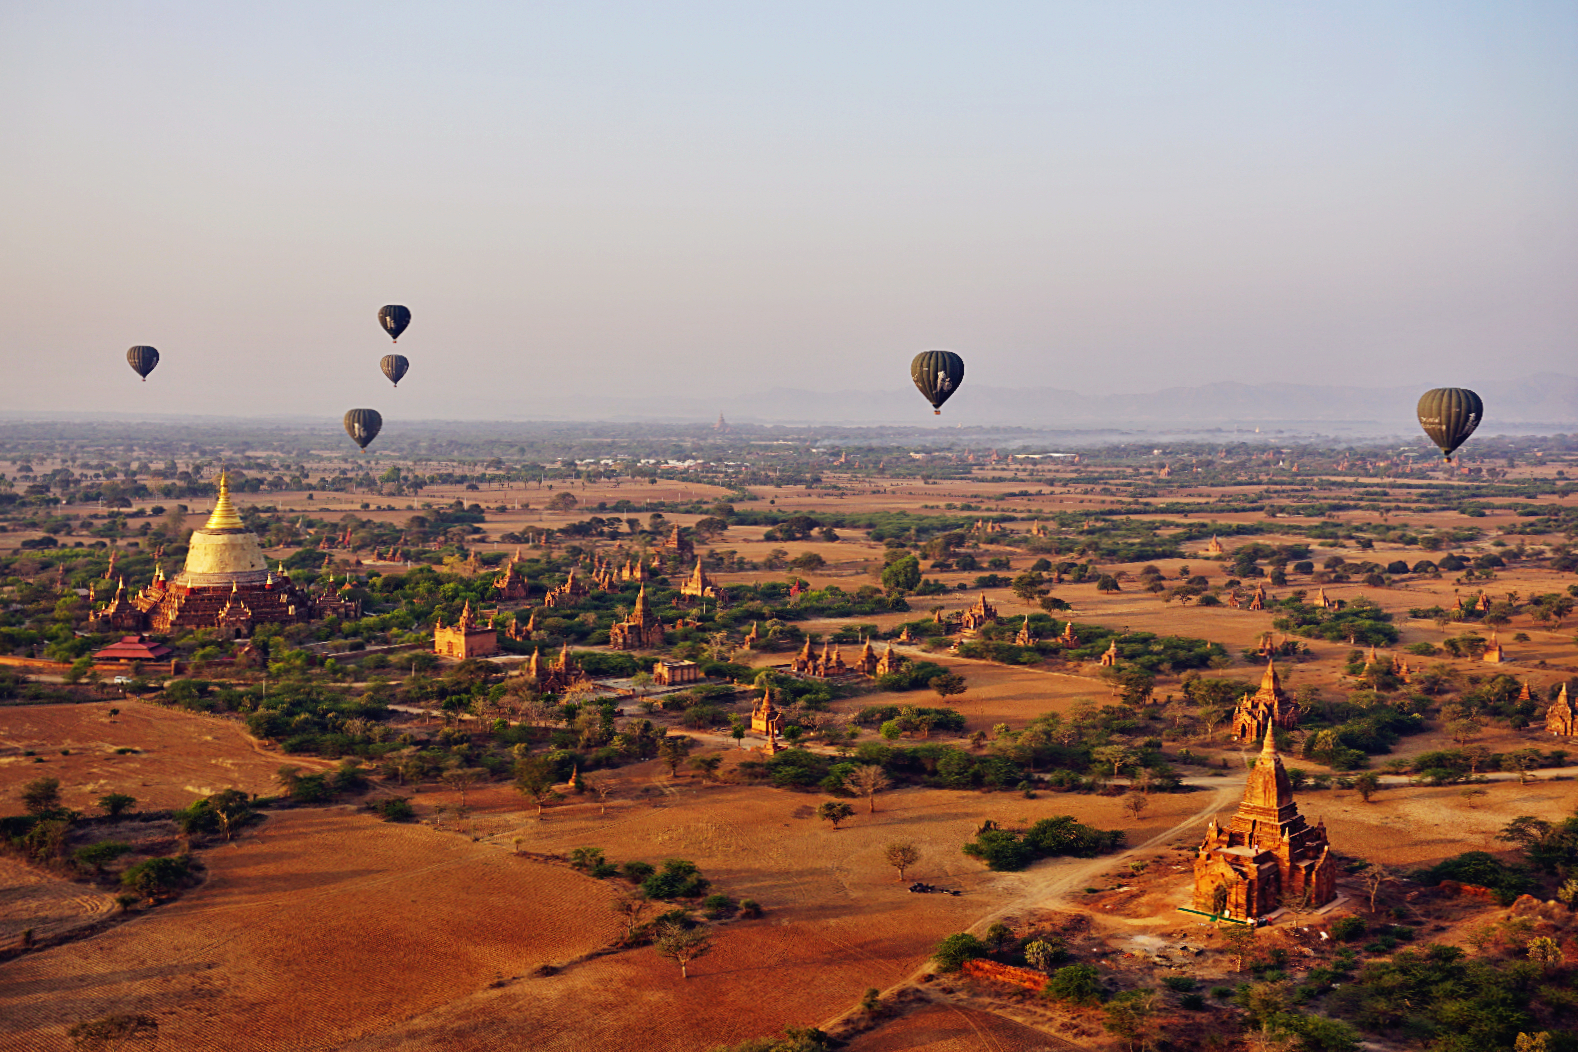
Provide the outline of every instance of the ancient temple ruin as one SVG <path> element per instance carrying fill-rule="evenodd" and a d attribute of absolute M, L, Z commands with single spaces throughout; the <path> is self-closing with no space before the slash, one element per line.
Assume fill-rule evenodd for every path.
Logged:
<path fill-rule="evenodd" d="M 1241 804 L 1228 826 L 1211 819 L 1194 865 L 1193 908 L 1246 921 L 1273 913 L 1293 898 L 1315 908 L 1334 900 L 1336 871 L 1323 822 L 1310 827 L 1295 805 L 1289 777 L 1274 743 L 1274 731 L 1268 728 L 1257 764 L 1250 772 Z"/>

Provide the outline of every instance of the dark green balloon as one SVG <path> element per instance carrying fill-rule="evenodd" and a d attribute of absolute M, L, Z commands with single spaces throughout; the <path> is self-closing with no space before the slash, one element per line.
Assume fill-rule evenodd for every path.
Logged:
<path fill-rule="evenodd" d="M 912 380 L 920 391 L 934 407 L 934 412 L 940 415 L 940 406 L 948 400 L 961 384 L 964 376 L 964 364 L 962 358 L 954 352 L 942 350 L 929 350 L 916 355 L 912 361 L 911 370 Z"/>
<path fill-rule="evenodd" d="M 133 369 L 145 382 L 147 377 L 157 365 L 160 359 L 159 353 L 154 347 L 140 345 L 129 348 L 126 355 L 128 363 Z"/>
<path fill-rule="evenodd" d="M 411 312 L 405 306 L 397 305 L 386 305 L 379 310 L 378 319 L 381 325 L 396 342 L 411 322 Z"/>
<path fill-rule="evenodd" d="M 408 359 L 404 356 L 396 354 L 391 354 L 383 357 L 381 361 L 381 368 L 383 372 L 392 382 L 396 387 L 408 370 L 409 366 Z"/>
<path fill-rule="evenodd" d="M 353 409 L 346 412 L 343 422 L 344 427 L 349 436 L 364 450 L 378 435 L 382 426 L 382 417 L 375 409 Z"/>
<path fill-rule="evenodd" d="M 1428 391 L 1420 398 L 1417 409 L 1419 423 L 1426 434 L 1442 451 L 1445 459 L 1450 460 L 1453 452 L 1469 438 L 1483 419 L 1483 404 L 1479 396 L 1471 390 L 1456 388 L 1440 388 Z"/>

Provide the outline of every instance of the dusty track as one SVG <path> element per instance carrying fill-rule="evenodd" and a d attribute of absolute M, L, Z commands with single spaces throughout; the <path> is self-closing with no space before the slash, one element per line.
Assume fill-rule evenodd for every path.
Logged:
<path fill-rule="evenodd" d="M 1152 851 L 1182 835 L 1194 832 L 1212 815 L 1237 802 L 1242 793 L 1244 778 L 1211 779 L 1209 801 L 1194 813 L 1141 843 L 1127 847 L 1120 853 L 1048 868 L 1038 881 L 1016 898 L 983 915 L 964 930 L 980 935 L 996 919 L 1030 908 L 1053 908 L 1067 905 L 1070 889 L 1086 887 L 1094 877 L 1133 856 Z M 919 985 L 923 977 L 936 971 L 929 960 L 904 980 L 880 992 L 883 1000 L 890 1000 L 902 990 Z M 999 1048 L 959 1009 L 948 1006 L 971 1025 L 980 1037 L 983 1050 Z M 827 1029 L 849 1018 L 855 1010 L 848 1010 L 824 1022 L 822 1028 Z M 1047 1040 L 1069 1048 L 1080 1047 L 1047 1033 Z M 1015 1016 L 1012 1021 L 1025 1025 L 1035 1025 L 1031 1019 Z"/>

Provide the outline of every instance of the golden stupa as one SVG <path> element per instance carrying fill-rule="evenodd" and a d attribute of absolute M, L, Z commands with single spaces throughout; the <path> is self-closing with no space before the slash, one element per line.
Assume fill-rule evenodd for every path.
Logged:
<path fill-rule="evenodd" d="M 134 597 L 127 597 L 123 588 L 99 615 L 99 621 L 122 631 L 172 632 L 183 629 L 214 628 L 233 636 L 248 636 L 261 624 L 301 623 L 328 616 L 358 617 L 359 603 L 330 593 L 314 594 L 294 583 L 282 565 L 277 573 L 270 572 L 257 536 L 246 528 L 230 498 L 228 473 L 220 473 L 216 504 L 205 525 L 191 534 L 183 571 L 167 580 L 161 568 L 156 568 L 153 582 Z"/>
<path fill-rule="evenodd" d="M 183 570 L 175 579 L 175 583 L 192 587 L 229 587 L 264 584 L 268 575 L 267 563 L 256 535 L 246 529 L 230 498 L 228 473 L 222 472 L 219 479 L 216 504 L 205 526 L 193 532 Z"/>

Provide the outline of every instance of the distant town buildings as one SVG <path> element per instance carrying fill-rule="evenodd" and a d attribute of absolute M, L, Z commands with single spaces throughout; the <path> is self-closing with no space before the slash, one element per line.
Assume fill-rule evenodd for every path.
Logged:
<path fill-rule="evenodd" d="M 563 608 L 573 606 L 582 598 L 591 593 L 585 583 L 577 578 L 576 567 L 570 566 L 565 583 L 550 590 L 545 597 L 544 605 L 549 608 Z"/>
<path fill-rule="evenodd" d="M 125 636 L 109 646 L 96 652 L 93 656 L 95 663 L 106 664 L 116 664 L 151 663 L 171 661 L 174 655 L 172 648 L 151 640 L 145 635 L 139 633 Z"/>

